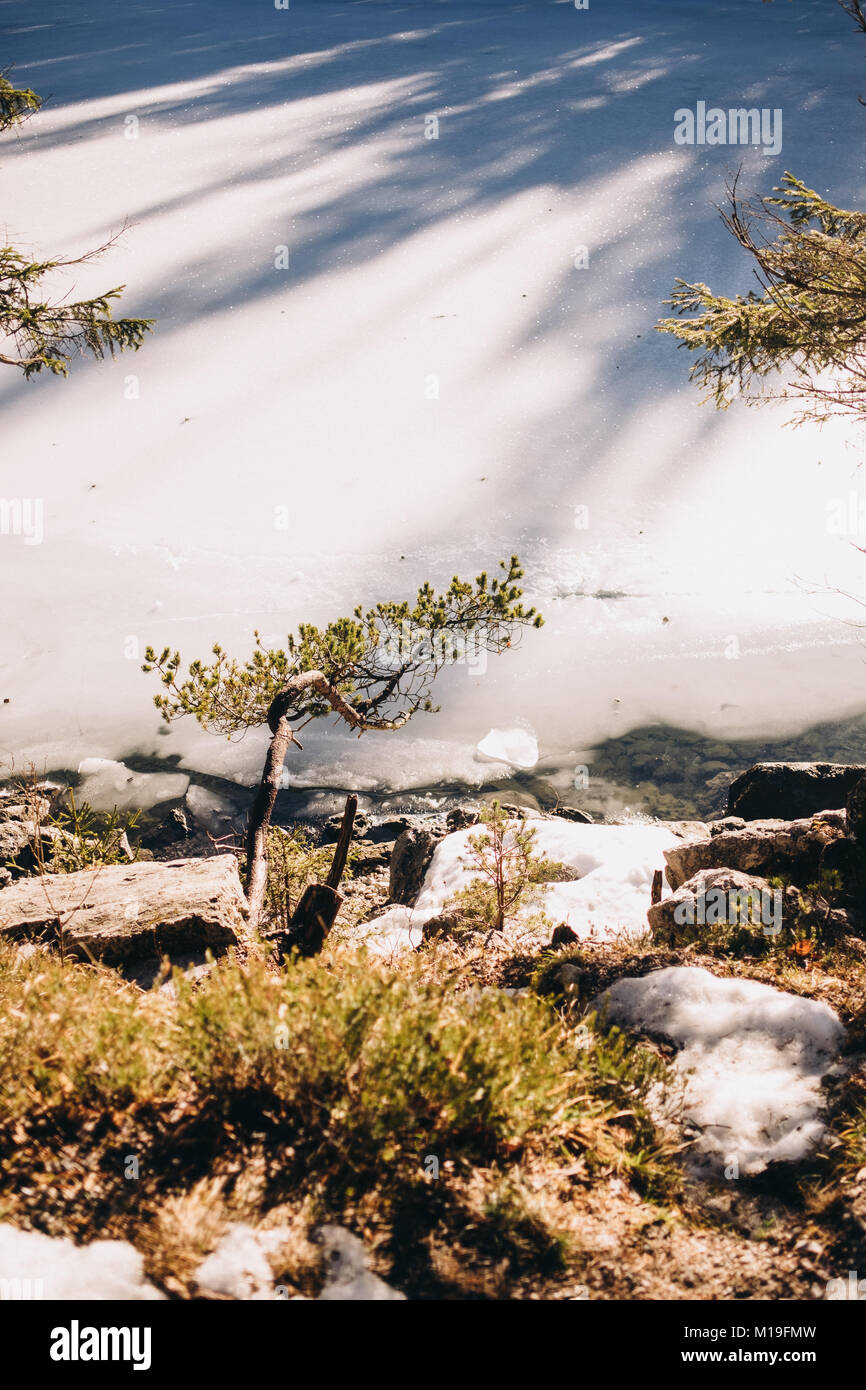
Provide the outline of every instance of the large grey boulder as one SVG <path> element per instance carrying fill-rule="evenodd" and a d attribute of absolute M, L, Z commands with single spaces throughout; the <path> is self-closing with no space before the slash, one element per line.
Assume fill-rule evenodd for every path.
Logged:
<path fill-rule="evenodd" d="M 850 792 L 861 777 L 866 776 L 866 766 L 829 763 L 768 763 L 755 764 L 732 782 L 728 794 L 728 813 L 749 820 L 772 818 L 792 820 L 812 815 L 829 807 L 836 808 L 844 807 Z"/>
<path fill-rule="evenodd" d="M 390 858 L 389 897 L 392 902 L 410 906 L 414 904 L 437 845 L 442 835 L 429 829 L 409 827 L 400 834 L 396 841 Z"/>
<path fill-rule="evenodd" d="M 784 904 L 765 878 L 744 874 L 735 869 L 700 869 L 693 877 L 677 888 L 673 895 L 651 906 L 646 917 L 655 941 L 675 945 L 705 937 L 711 928 L 723 922 L 732 927 L 740 926 L 751 927 L 760 934 L 763 926 L 768 926 L 767 936 L 778 936 L 777 909 Z M 726 909 L 720 916 L 722 906 Z"/>
<path fill-rule="evenodd" d="M 701 870 L 725 868 L 763 877 L 780 874 L 790 875 L 796 882 L 809 882 L 817 876 L 825 846 L 845 836 L 845 812 L 832 810 L 819 817 L 792 821 L 772 820 L 753 822 L 742 828 L 687 841 L 664 851 L 667 881 L 675 891 Z"/>
<path fill-rule="evenodd" d="M 224 855 L 207 858 L 112 866 L 66 874 L 36 875 L 20 879 L 0 891 L 0 935 L 16 938 L 56 938 L 58 917 L 64 924 L 64 948 L 72 957 L 98 959 L 110 964 L 205 948 L 223 950 L 237 943 L 245 928 L 246 904 L 234 855 Z"/>

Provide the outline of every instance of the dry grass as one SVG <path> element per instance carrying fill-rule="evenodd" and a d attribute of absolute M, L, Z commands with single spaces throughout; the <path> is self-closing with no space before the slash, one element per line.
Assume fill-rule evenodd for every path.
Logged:
<path fill-rule="evenodd" d="M 396 973 L 369 959 L 341 954 L 339 971 L 320 960 L 294 963 L 276 974 L 259 961 L 223 960 L 196 988 L 178 978 L 175 997 L 137 992 L 104 968 L 63 964 L 42 952 L 26 955 L 4 943 L 0 945 L 0 1218 L 84 1240 L 106 1235 L 131 1239 L 145 1254 L 148 1273 L 170 1293 L 187 1294 L 196 1265 L 232 1220 L 290 1224 L 299 1235 L 283 1258 L 282 1276 L 296 1288 L 309 1286 L 311 1261 L 304 1234 L 313 1220 L 336 1218 L 369 1236 L 384 1272 L 395 1270 L 413 1292 L 500 1294 L 522 1279 L 547 1277 L 568 1266 L 571 1235 L 550 1222 L 555 1211 L 528 1183 L 527 1174 L 566 1172 L 566 1187 L 618 1175 L 637 1191 L 663 1199 L 678 1187 L 669 1147 L 653 1130 L 642 1101 L 661 1063 L 614 1032 L 575 1036 L 559 1013 L 538 996 L 511 997 L 468 980 L 465 959 L 425 951 Z M 459 1279 L 436 1267 L 436 1247 L 458 1252 Z M 131 1156 L 138 1161 L 138 1176 L 126 1174 Z"/>

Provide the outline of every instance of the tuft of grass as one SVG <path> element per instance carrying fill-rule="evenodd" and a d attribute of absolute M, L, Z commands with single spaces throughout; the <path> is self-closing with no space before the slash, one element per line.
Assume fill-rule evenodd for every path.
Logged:
<path fill-rule="evenodd" d="M 53 831 L 50 856 L 44 866 L 49 873 L 70 873 L 97 866 L 121 864 L 133 861 L 138 857 L 128 841 L 128 834 L 138 828 L 140 813 L 135 812 L 125 819 L 115 806 L 109 813 L 96 813 L 87 801 L 78 803 L 73 789 L 69 787 L 65 803 L 50 815 L 47 822 L 49 833 Z"/>
<path fill-rule="evenodd" d="M 252 1101 L 257 1112 L 283 1128 L 320 1174 L 356 1185 L 382 1179 L 383 1165 L 400 1164 L 406 1174 L 420 1168 L 427 1152 L 472 1163 L 511 1158 L 535 1144 L 567 1143 L 579 1121 L 602 1121 L 604 1110 L 587 1089 L 584 1053 L 573 1047 L 557 1016 L 539 1000 L 510 998 L 493 989 L 470 996 L 444 993 L 411 963 L 400 976 L 361 956 L 334 974 L 317 961 L 297 961 L 277 977 L 260 968 L 223 970 L 216 988 L 181 986 L 177 1024 L 185 1041 L 185 1064 L 194 1083 L 207 1088 L 212 1105 L 231 1108 L 241 1095 Z"/>
<path fill-rule="evenodd" d="M 227 1219 L 260 1220 L 281 1205 L 353 1223 L 361 1208 L 390 1241 L 389 1258 L 423 1289 L 425 1276 L 413 1264 L 427 1237 L 457 1241 L 466 1260 L 525 1267 L 531 1249 L 553 1270 L 563 1260 L 563 1236 L 522 1199 L 520 1175 L 541 1169 L 580 1172 L 582 1182 L 616 1171 L 650 1196 L 670 1195 L 677 1184 L 668 1148 L 652 1129 L 643 1100 L 660 1067 L 614 1030 L 571 1029 L 548 1001 L 532 995 L 511 997 L 494 988 L 461 991 L 426 974 L 420 957 L 397 974 L 363 955 L 341 957 L 338 973 L 323 960 L 294 960 L 279 971 L 226 958 L 198 985 L 176 974 L 173 996 L 139 993 L 99 966 L 63 969 L 58 959 L 0 942 L 0 1215 L 88 1238 L 108 1234 L 132 1239 L 145 1250 L 151 1274 L 175 1293 L 195 1262 L 178 1254 L 178 1228 L 190 1229 L 189 1247 L 199 1255 Z M 123 1162 L 130 1153 L 140 1157 L 141 1179 L 126 1182 Z"/>
<path fill-rule="evenodd" d="M 82 965 L 71 974 L 57 957 L 41 954 L 23 955 L 10 943 L 2 940 L 0 947 L 0 1088 L 3 1121 L 25 1123 L 56 1108 L 112 1110 L 170 1093 L 171 1055 L 171 1027 L 163 1001 L 145 997 L 108 970 Z"/>

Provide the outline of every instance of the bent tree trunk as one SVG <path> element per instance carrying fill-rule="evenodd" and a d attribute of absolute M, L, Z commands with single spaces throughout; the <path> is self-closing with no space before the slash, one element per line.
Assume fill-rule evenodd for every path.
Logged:
<path fill-rule="evenodd" d="M 268 865 L 268 836 L 272 814 L 281 780 L 283 764 L 294 735 L 287 717 L 283 715 L 278 719 L 268 750 L 260 784 L 249 815 L 247 838 L 247 873 L 246 892 L 249 908 L 249 926 L 253 929 L 258 927 L 266 894 Z"/>
<path fill-rule="evenodd" d="M 247 855 L 246 892 L 249 910 L 249 928 L 258 929 L 267 890 L 268 836 L 274 806 L 280 785 L 285 758 L 291 744 L 297 744 L 290 721 L 297 716 L 297 707 L 312 690 L 325 698 L 338 715 L 353 728 L 363 728 L 365 724 L 363 714 L 347 703 L 337 688 L 331 684 L 321 671 L 310 671 L 294 677 L 273 701 L 268 712 L 267 721 L 272 734 L 259 787 L 249 814 L 246 845 Z"/>

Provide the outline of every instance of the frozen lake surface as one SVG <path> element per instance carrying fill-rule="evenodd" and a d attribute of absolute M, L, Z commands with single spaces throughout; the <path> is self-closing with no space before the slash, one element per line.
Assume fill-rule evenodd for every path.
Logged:
<path fill-rule="evenodd" d="M 802 728 L 864 707 L 864 659 L 858 609 L 829 590 L 866 591 L 866 559 L 828 521 L 840 499 L 858 505 L 863 440 L 851 424 L 783 430 L 784 409 L 713 411 L 687 382 L 687 358 L 652 329 L 677 274 L 729 293 L 749 288 L 751 270 L 717 219 L 726 177 L 742 159 L 744 188 L 767 193 L 787 168 L 843 206 L 864 207 L 860 90 L 866 87 L 863 45 L 841 11 L 822 0 L 764 6 L 755 0 L 607 0 L 581 12 L 565 0 L 384 3 L 293 0 L 289 10 L 237 0 L 138 3 L 5 0 L 4 62 L 47 99 L 44 112 L 0 143 L 3 230 L 9 242 L 42 255 L 83 253 L 130 223 L 118 248 L 62 285 L 78 295 L 125 282 L 124 311 L 159 319 L 141 353 L 106 364 L 76 364 L 68 381 L 2 374 L 2 497 L 42 500 L 45 537 L 1 536 L 0 754 L 67 768 L 88 756 L 179 755 L 189 767 L 243 779 L 259 771 L 261 735 L 230 746 L 185 723 L 161 732 L 140 660 L 147 642 L 204 657 L 215 640 L 243 655 L 256 627 L 279 643 L 288 628 L 487 567 L 516 550 L 547 625 L 504 656 L 449 672 L 438 695 L 443 709 L 398 734 L 351 739 L 330 728 L 309 733 L 290 775 L 309 784 L 409 787 L 482 775 L 474 749 L 491 729 L 523 729 L 548 761 L 579 764 L 593 741 L 658 721 L 725 738 Z M 674 112 L 701 102 L 782 110 L 782 150 L 676 145 Z"/>

